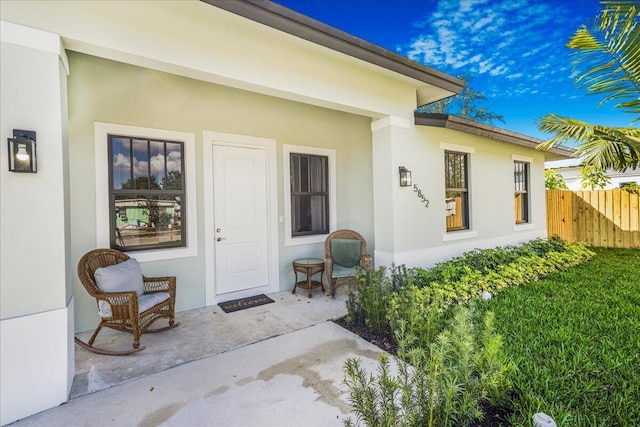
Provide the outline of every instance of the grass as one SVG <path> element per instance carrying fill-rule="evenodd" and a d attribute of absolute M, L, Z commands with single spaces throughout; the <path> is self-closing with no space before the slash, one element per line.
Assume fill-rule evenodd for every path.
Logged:
<path fill-rule="evenodd" d="M 483 308 L 494 312 L 496 329 L 504 338 L 505 350 L 519 365 L 514 380 L 515 387 L 513 425 L 529 425 L 534 413 L 543 412 L 553 417 L 558 426 L 640 426 L 640 250 L 594 249 L 597 255 L 592 261 L 521 287 L 506 289 L 486 304 L 482 304 Z"/>

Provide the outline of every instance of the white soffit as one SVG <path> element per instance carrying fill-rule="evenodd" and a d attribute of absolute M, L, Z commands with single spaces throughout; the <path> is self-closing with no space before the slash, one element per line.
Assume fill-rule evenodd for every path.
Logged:
<path fill-rule="evenodd" d="M 398 113 L 399 108 L 406 108 L 408 98 L 425 98 L 425 93 L 431 93 L 427 84 L 282 32 L 196 0 L 176 1 L 117 1 L 99 2 L 53 1 L 3 1 L 0 13 L 3 20 L 45 30 L 62 36 L 66 49 L 223 85 L 377 118 Z M 434 97 L 446 96 L 446 91 L 432 86 Z"/>

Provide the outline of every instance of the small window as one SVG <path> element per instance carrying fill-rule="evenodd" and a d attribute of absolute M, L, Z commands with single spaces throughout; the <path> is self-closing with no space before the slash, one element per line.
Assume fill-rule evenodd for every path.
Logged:
<path fill-rule="evenodd" d="M 468 176 L 468 154 L 464 153 L 445 151 L 445 168 L 446 202 L 446 231 L 452 231 L 465 230 L 469 229 L 469 199 Z"/>
<path fill-rule="evenodd" d="M 291 203 L 291 237 L 329 233 L 329 208 L 328 157 L 326 156 L 290 153 Z"/>
<path fill-rule="evenodd" d="M 184 164 L 184 144 L 179 142 L 109 135 L 109 181 L 110 195 L 109 199 L 110 217 L 110 243 L 112 248 L 129 251 L 135 250 L 182 247 L 186 246 L 185 199 Z"/>
<path fill-rule="evenodd" d="M 514 181 L 515 191 L 514 196 L 515 218 L 516 224 L 529 223 L 529 199 L 528 195 L 529 183 L 529 163 L 520 161 L 514 161 Z"/>

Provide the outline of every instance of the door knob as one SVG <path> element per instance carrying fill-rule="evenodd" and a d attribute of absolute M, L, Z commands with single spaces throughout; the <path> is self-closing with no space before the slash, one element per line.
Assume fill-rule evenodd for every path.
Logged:
<path fill-rule="evenodd" d="M 216 240 L 219 242 L 226 239 L 227 238 L 218 237 Z"/>

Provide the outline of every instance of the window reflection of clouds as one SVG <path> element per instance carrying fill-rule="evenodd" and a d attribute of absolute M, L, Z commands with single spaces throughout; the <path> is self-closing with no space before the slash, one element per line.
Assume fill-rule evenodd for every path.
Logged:
<path fill-rule="evenodd" d="M 130 140 L 123 138 L 114 138 L 112 141 L 112 152 L 113 160 L 112 158 L 113 168 L 113 184 L 115 188 L 121 188 L 123 182 L 126 182 L 130 177 L 131 166 L 130 155 Z"/>
<path fill-rule="evenodd" d="M 131 177 L 132 170 L 134 179 L 140 177 L 156 176 L 156 183 L 161 184 L 166 174 L 170 172 L 182 172 L 182 166 L 181 152 L 182 148 L 181 144 L 168 142 L 141 140 L 133 140 L 126 138 L 113 138 L 112 152 L 113 156 L 112 162 L 113 178 L 114 188 L 122 188 L 122 184 L 128 181 Z M 130 158 L 131 148 L 131 144 L 133 144 L 133 159 Z"/>
<path fill-rule="evenodd" d="M 156 176 L 156 183 L 162 183 L 165 176 L 164 163 L 164 142 L 154 141 L 150 141 L 150 171 L 151 175 Z"/>
<path fill-rule="evenodd" d="M 176 171 L 181 171 L 181 145 L 174 143 L 166 143 L 167 158 L 168 156 L 167 163 L 167 172 Z"/>
<path fill-rule="evenodd" d="M 149 159 L 148 146 L 148 141 L 144 140 L 133 140 L 134 162 L 134 178 L 142 177 L 143 176 L 148 176 L 148 163 Z"/>

